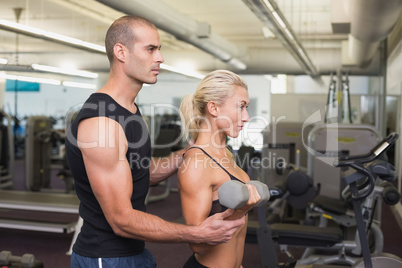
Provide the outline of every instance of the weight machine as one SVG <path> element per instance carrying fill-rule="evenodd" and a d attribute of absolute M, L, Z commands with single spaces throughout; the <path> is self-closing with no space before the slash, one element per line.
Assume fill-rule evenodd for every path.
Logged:
<path fill-rule="evenodd" d="M 331 73 L 328 95 L 327 100 L 327 104 L 325 112 L 324 123 L 332 123 L 336 122 L 341 123 L 348 123 L 353 124 L 353 121 L 350 98 L 350 91 L 348 73 L 345 73 L 343 78 L 342 72 L 339 69 L 335 78 L 333 73 Z"/>
<path fill-rule="evenodd" d="M 53 143 L 64 142 L 65 133 L 53 129 L 53 122 L 51 118 L 46 116 L 32 116 L 27 119 L 25 146 L 25 184 L 27 190 L 32 191 L 57 191 L 56 189 L 52 189 L 51 184 L 52 159 L 51 156 Z M 61 162 L 62 166 L 58 175 L 58 177 L 64 180 L 65 188 L 62 192 L 69 193 L 74 191 L 74 185 L 72 176 L 68 172 L 68 166 L 63 156 Z"/>
<path fill-rule="evenodd" d="M 353 206 L 357 228 L 356 236 L 354 241 L 344 240 L 344 235 L 340 227 L 314 226 L 291 224 L 277 224 L 267 225 L 266 208 L 262 207 L 258 208 L 259 227 L 257 236 L 263 267 L 295 267 L 296 261 L 287 250 L 288 246 L 304 247 L 308 249 L 297 264 L 306 265 L 314 263 L 323 264 L 346 263 L 355 267 L 381 267 L 402 267 L 402 259 L 391 254 L 382 253 L 382 245 L 376 245 L 375 253 L 371 255 L 367 238 L 370 231 L 374 229 L 376 224 L 374 214 L 380 199 L 390 206 L 400 202 L 400 194 L 390 182 L 395 181 L 395 168 L 386 161 L 380 159 L 382 154 L 397 141 L 398 135 L 393 133 L 379 143 L 366 154 L 342 157 L 338 157 L 333 166 L 349 168 L 343 172 L 343 177 L 350 195 Z M 289 255 L 289 262 L 283 266 L 278 264 L 273 241 L 280 245 L 281 251 Z M 327 256 L 316 256 L 311 254 L 311 248 L 334 250 L 339 254 Z M 347 256 L 348 252 L 360 254 L 362 258 Z"/>

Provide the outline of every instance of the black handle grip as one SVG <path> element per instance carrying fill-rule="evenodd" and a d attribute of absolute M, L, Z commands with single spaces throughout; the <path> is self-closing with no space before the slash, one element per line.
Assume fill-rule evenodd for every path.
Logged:
<path fill-rule="evenodd" d="M 339 159 L 334 162 L 334 166 L 337 167 L 351 166 L 353 164 L 361 164 L 370 162 L 376 159 L 396 142 L 399 136 L 396 132 L 390 134 L 373 148 L 369 153 L 363 155 L 351 156 L 340 157 Z"/>

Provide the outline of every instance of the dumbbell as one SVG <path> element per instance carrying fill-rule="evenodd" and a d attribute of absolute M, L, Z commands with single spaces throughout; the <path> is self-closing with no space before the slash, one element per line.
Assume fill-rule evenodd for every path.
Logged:
<path fill-rule="evenodd" d="M 223 184 L 218 188 L 218 192 L 219 200 L 220 204 L 226 207 L 233 209 L 237 209 L 245 205 L 249 199 L 249 195 L 247 186 L 243 183 L 235 180 L 229 180 Z M 247 183 L 255 186 L 261 198 L 254 206 L 257 207 L 263 205 L 270 200 L 270 195 L 269 190 L 267 185 L 258 181 L 251 181 Z"/>
<path fill-rule="evenodd" d="M 33 254 L 24 254 L 22 257 L 18 256 L 13 256 L 11 252 L 9 251 L 1 251 L 0 254 L 0 265 L 8 265 L 12 263 L 21 263 L 23 268 L 30 268 L 34 267 L 35 262 L 35 258 Z"/>
<path fill-rule="evenodd" d="M 252 180 L 247 183 L 255 186 L 261 198 L 254 206 L 255 207 L 259 207 L 266 204 L 270 199 L 270 192 L 268 187 L 266 184 L 259 181 Z"/>

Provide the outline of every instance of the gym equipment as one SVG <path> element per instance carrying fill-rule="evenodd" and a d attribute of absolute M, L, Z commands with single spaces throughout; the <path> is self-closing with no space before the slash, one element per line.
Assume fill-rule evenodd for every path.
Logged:
<path fill-rule="evenodd" d="M 57 131 L 52 128 L 53 122 L 51 118 L 46 116 L 32 116 L 27 119 L 27 122 L 25 144 L 26 151 L 25 152 L 25 161 L 26 189 L 32 191 L 54 191 L 57 189 L 51 189 L 51 168 L 52 170 L 51 161 L 51 150 L 52 142 L 60 140 L 64 140 L 64 134 Z M 66 186 L 62 191 L 68 193 L 73 191 L 73 178 L 66 173 L 60 173 L 60 178 L 62 178 Z M 67 170 L 65 166 L 63 170 Z"/>
<path fill-rule="evenodd" d="M 338 167 L 351 167 L 355 171 L 347 174 L 344 180 L 350 186 L 352 202 L 355 213 L 360 243 L 363 255 L 363 258 L 354 264 L 354 267 L 361 267 L 372 268 L 374 262 L 377 267 L 402 267 L 402 259 L 396 256 L 390 254 L 384 255 L 381 254 L 371 257 L 370 253 L 369 244 L 367 240 L 366 229 L 370 228 L 371 220 L 367 225 L 363 220 L 369 218 L 373 214 L 367 213 L 370 203 L 374 203 L 374 200 L 367 199 L 375 190 L 377 178 L 389 181 L 393 181 L 395 178 L 395 170 L 392 166 L 393 175 L 386 172 L 388 169 L 380 166 L 370 165 L 367 163 L 372 163 L 393 144 L 395 143 L 399 136 L 395 133 L 392 133 L 368 153 L 364 155 L 348 157 L 341 157 L 334 165 Z M 396 204 L 400 199 L 400 194 L 399 197 L 394 199 L 397 201 L 390 204 Z M 362 201 L 366 199 L 366 203 Z M 360 182 L 364 179 L 363 183 Z"/>
<path fill-rule="evenodd" d="M 49 219 L 49 221 L 37 221 L 22 219 L 14 219 L 4 218 L 0 219 L 0 227 L 14 229 L 38 231 L 60 233 L 70 233 L 74 232 L 74 235 L 69 252 L 70 254 L 72 246 L 80 230 L 82 223 L 82 219 L 78 216 L 79 212 L 79 200 L 76 195 L 68 194 L 45 193 L 39 192 L 16 191 L 10 190 L 0 190 L 0 208 L 3 209 L 38 211 L 57 213 L 65 213 L 77 215 L 77 221 L 66 223 L 56 223 Z"/>
<path fill-rule="evenodd" d="M 252 180 L 247 183 L 252 185 L 255 186 L 261 198 L 254 206 L 255 207 L 259 207 L 265 205 L 270 199 L 270 193 L 269 189 L 267 185 L 261 182 Z"/>
<path fill-rule="evenodd" d="M 318 212 L 321 217 L 318 227 L 323 228 L 327 227 L 328 220 L 335 221 L 344 232 L 343 243 L 348 244 L 341 250 L 340 254 L 332 256 L 326 256 L 314 255 L 316 249 L 312 248 L 306 249 L 300 262 L 303 263 L 317 262 L 324 263 L 338 261 L 342 261 L 352 265 L 356 262 L 356 258 L 350 258 L 343 251 L 347 250 L 356 255 L 362 255 L 358 233 L 355 236 L 354 241 L 347 242 L 348 230 L 355 230 L 357 225 L 357 219 L 356 214 L 353 210 L 352 197 L 349 184 L 344 191 L 344 196 L 345 201 L 343 204 L 337 199 L 322 196 L 318 196 L 313 201 L 310 207 L 314 212 Z M 384 244 L 382 231 L 380 227 L 381 215 L 375 220 L 375 212 L 378 212 L 381 207 L 381 202 L 376 201 L 382 198 L 385 204 L 394 205 L 400 201 L 400 195 L 396 188 L 386 180 L 393 181 L 395 177 L 394 167 L 387 162 L 381 160 L 374 160 L 368 167 L 379 179 L 371 194 L 364 199 L 363 206 L 365 213 L 364 223 L 367 227 L 366 234 L 372 238 L 373 254 L 382 253 Z M 382 180 L 384 182 L 377 183 Z"/>
<path fill-rule="evenodd" d="M 375 128 L 370 125 L 352 125 L 353 121 L 351 108 L 349 79 L 347 73 L 342 74 L 341 70 L 338 70 L 335 77 L 333 73 L 331 75 L 324 119 L 324 124 L 315 124 L 315 126 L 310 132 L 308 136 L 308 144 L 307 148 L 308 154 L 308 175 L 314 179 L 314 185 L 320 189 L 322 195 L 337 198 L 341 198 L 341 192 L 345 185 L 342 185 L 342 179 L 340 181 L 341 169 L 337 168 L 332 165 L 335 159 L 338 157 L 350 155 L 358 155 L 367 153 L 369 149 L 376 145 L 382 138 Z M 325 187 L 320 188 L 320 185 L 325 185 Z"/>
<path fill-rule="evenodd" d="M 12 267 L 17 267 L 18 264 L 22 265 L 18 267 L 27 268 L 38 268 L 42 267 L 43 268 L 43 263 L 35 259 L 35 256 L 32 254 L 25 254 L 21 256 L 13 256 L 11 252 L 9 251 L 1 251 L 0 254 L 0 265 L 3 265 L 7 267 L 9 266 Z"/>
<path fill-rule="evenodd" d="M 163 114 L 165 115 L 153 117 L 146 120 L 149 121 L 147 125 L 152 138 L 157 131 L 157 137 L 153 143 L 152 150 L 152 157 L 163 157 L 167 156 L 174 151 L 181 149 L 181 128 L 179 115 L 167 114 Z M 145 204 L 165 199 L 169 196 L 171 189 L 171 178 L 169 178 L 156 185 L 151 186 L 146 197 Z M 159 194 L 155 194 L 156 187 L 160 187 L 163 191 Z"/>
<path fill-rule="evenodd" d="M 377 145 L 365 155 L 338 158 L 334 165 L 344 168 L 351 167 L 356 171 L 347 170 L 343 179 L 347 185 L 346 189 L 350 190 L 356 220 L 357 230 L 356 241 L 343 240 L 344 235 L 339 227 L 325 227 L 290 224 L 272 224 L 269 228 L 266 219 L 266 209 L 262 207 L 258 209 L 259 227 L 257 236 L 263 267 L 278 267 L 272 239 L 280 245 L 281 251 L 287 254 L 292 259 L 290 254 L 287 250 L 287 246 L 306 247 L 338 251 L 338 255 L 332 256 L 321 256 L 303 255 L 302 259 L 297 262 L 301 264 L 326 264 L 340 262 L 347 263 L 356 267 L 362 267 L 362 261 L 366 267 L 372 267 L 372 262 L 378 267 L 400 267 L 402 262 L 399 257 L 382 253 L 382 245 L 376 247 L 375 251 L 371 258 L 367 239 L 369 231 L 373 229 L 376 224 L 373 220 L 377 201 L 384 196 L 388 196 L 383 200 L 388 204 L 394 204 L 400 201 L 400 193 L 388 183 L 375 183 L 382 181 L 393 181 L 395 177 L 395 170 L 391 164 L 379 159 L 384 152 L 397 141 L 398 135 L 393 133 Z M 363 260 L 345 255 L 349 251 L 358 254 L 363 253 Z"/>
<path fill-rule="evenodd" d="M 327 221 L 330 220 L 342 226 L 349 227 L 356 226 L 356 221 L 353 209 L 352 200 L 349 189 L 347 186 L 342 193 L 342 200 L 337 199 L 322 195 L 318 195 L 310 204 L 308 210 L 308 216 L 306 217 L 314 218 L 317 213 L 320 217 L 320 226 L 322 227 L 327 226 Z M 383 182 L 379 184 L 377 188 L 382 187 L 381 195 L 381 197 L 385 204 L 390 205 L 395 205 L 398 201 L 400 197 L 400 194 L 397 190 L 394 185 L 388 182 Z M 377 253 L 382 251 L 382 231 L 378 228 L 374 228 L 378 225 L 373 225 L 372 230 L 374 233 L 376 249 Z M 386 174 L 388 170 L 392 170 L 389 163 L 384 162 L 376 164 L 375 167 L 377 169 L 377 173 L 381 172 L 380 169 L 384 169 L 383 173 Z M 375 208 L 377 211 L 381 211 L 381 205 Z M 378 221 L 382 217 L 378 214 L 378 219 L 374 219 Z M 378 191 L 378 188 L 373 190 Z"/>
<path fill-rule="evenodd" d="M 224 206 L 233 209 L 237 209 L 245 205 L 247 202 L 249 198 L 248 188 L 245 184 L 238 181 L 232 180 L 228 180 L 230 181 L 227 181 L 218 188 L 219 203 Z"/>
<path fill-rule="evenodd" d="M 52 123 L 49 117 L 43 116 L 32 116 L 27 119 L 25 149 L 25 159 L 26 189 L 30 191 L 39 191 L 43 188 L 50 188 L 50 143 L 45 141 L 45 139 L 37 139 L 46 132 L 50 131 L 52 127 Z"/>
<path fill-rule="evenodd" d="M 13 184 L 14 162 L 14 141 L 13 132 L 11 124 L 11 118 L 8 114 L 1 110 L 0 111 L 0 189 L 5 189 L 12 188 Z"/>
<path fill-rule="evenodd" d="M 306 219 L 306 210 L 310 204 L 318 194 L 318 190 L 314 187 L 312 178 L 307 175 L 302 169 L 298 169 L 293 165 L 288 165 L 286 168 L 286 173 L 283 174 L 281 180 L 276 183 L 275 185 L 270 187 L 271 196 L 274 196 L 274 200 L 269 204 L 268 209 L 269 214 L 267 218 L 267 223 L 276 223 L 280 222 L 285 223 L 303 223 Z"/>
<path fill-rule="evenodd" d="M 255 148 L 251 146 L 248 146 L 242 145 L 237 151 L 235 155 L 235 161 L 237 165 L 247 173 L 248 173 L 249 168 L 250 166 L 250 162 L 253 157 L 255 152 Z"/>
<path fill-rule="evenodd" d="M 350 96 L 350 91 L 348 73 L 345 73 L 345 78 L 342 77 L 342 72 L 339 70 L 337 71 L 336 80 L 333 73 L 331 73 L 328 95 L 327 100 L 327 104 L 325 112 L 324 123 L 348 123 L 352 124 L 353 122 L 351 107 Z"/>
<path fill-rule="evenodd" d="M 163 157 L 169 155 L 173 151 L 180 149 L 182 135 L 181 137 L 181 130 L 180 119 L 179 115 L 172 115 L 166 114 L 161 117 L 158 130 L 157 137 L 153 143 L 152 148 L 152 157 Z"/>
<path fill-rule="evenodd" d="M 285 182 L 286 184 L 286 188 L 289 194 L 286 198 L 286 200 L 291 207 L 297 209 L 307 209 L 308 205 L 317 195 L 317 191 L 313 185 L 313 181 L 311 177 L 310 177 L 304 172 L 300 170 L 291 170 L 286 178 Z"/>
<path fill-rule="evenodd" d="M 236 209 L 240 208 L 246 204 L 249 199 L 249 195 L 247 185 L 235 180 L 228 180 L 218 188 L 218 192 L 219 200 L 220 204 L 224 206 L 232 209 Z M 258 207 L 266 204 L 270 198 L 270 195 L 268 187 L 266 184 L 256 181 L 251 181 L 247 183 L 255 186 L 261 198 L 259 202 L 258 202 L 253 206 Z"/>
<path fill-rule="evenodd" d="M 340 199 L 342 190 L 346 186 L 342 183 L 341 176 L 341 168 L 333 167 L 333 162 L 339 157 L 351 155 L 358 155 L 367 153 L 372 148 L 381 140 L 380 135 L 374 127 L 370 125 L 331 124 L 316 124 L 311 130 L 308 135 L 307 158 L 307 173 L 313 180 L 315 187 L 320 189 L 320 194 L 331 197 Z M 325 188 L 319 186 L 325 185 Z"/>
<path fill-rule="evenodd" d="M 313 125 L 309 125 L 303 128 L 303 123 L 295 122 L 278 121 L 268 126 L 263 132 L 264 146 L 262 152 L 261 164 L 262 168 L 261 181 L 265 183 L 270 187 L 273 186 L 282 179 L 284 172 L 285 166 L 291 164 L 295 165 L 298 167 L 307 167 L 307 152 L 304 145 L 307 144 L 307 138 L 309 133 L 313 127 Z"/>

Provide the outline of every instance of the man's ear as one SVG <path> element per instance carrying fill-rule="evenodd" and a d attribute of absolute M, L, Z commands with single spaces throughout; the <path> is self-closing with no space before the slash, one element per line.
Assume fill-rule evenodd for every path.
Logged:
<path fill-rule="evenodd" d="M 113 48 L 115 57 L 121 61 L 125 61 L 126 54 L 126 50 L 125 46 L 119 43 L 116 43 Z"/>
<path fill-rule="evenodd" d="M 218 108 L 217 104 L 213 101 L 211 101 L 207 103 L 207 108 L 209 112 L 211 115 L 216 117 L 217 115 L 218 117 Z"/>

